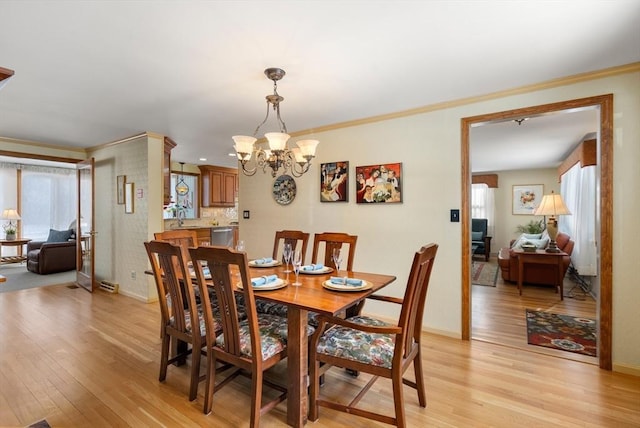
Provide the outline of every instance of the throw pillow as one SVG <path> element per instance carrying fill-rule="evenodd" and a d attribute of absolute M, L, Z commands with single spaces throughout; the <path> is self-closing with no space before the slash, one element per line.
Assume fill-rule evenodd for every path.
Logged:
<path fill-rule="evenodd" d="M 525 237 L 527 239 L 541 239 L 542 233 L 538 234 L 532 234 L 524 233 L 520 236 L 523 237 Z"/>
<path fill-rule="evenodd" d="M 49 235 L 46 242 L 65 242 L 69 240 L 70 239 L 73 232 L 72 230 L 66 230 L 60 231 L 52 229 L 50 229 Z"/>
<path fill-rule="evenodd" d="M 482 241 L 482 238 L 483 232 L 472 232 L 472 241 Z"/>

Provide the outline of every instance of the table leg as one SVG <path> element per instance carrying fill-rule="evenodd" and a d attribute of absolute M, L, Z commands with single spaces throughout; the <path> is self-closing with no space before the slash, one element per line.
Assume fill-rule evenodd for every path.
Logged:
<path fill-rule="evenodd" d="M 562 274 L 563 268 L 562 270 L 563 261 L 563 257 L 556 257 L 558 261 L 558 267 L 557 265 L 558 273 L 558 280 L 557 278 L 559 291 L 560 292 L 561 302 L 563 299 L 563 281 L 564 279 Z"/>
<path fill-rule="evenodd" d="M 306 333 L 306 329 L 308 318 L 308 311 L 290 306 L 288 309 L 288 335 L 287 346 L 288 384 L 287 407 L 287 420 L 288 424 L 294 427 L 300 427 L 306 424 L 308 415 L 308 338 Z"/>
<path fill-rule="evenodd" d="M 519 256 L 518 259 L 518 287 L 519 295 L 522 295 L 523 272 L 524 263 L 523 261 L 523 257 Z"/>

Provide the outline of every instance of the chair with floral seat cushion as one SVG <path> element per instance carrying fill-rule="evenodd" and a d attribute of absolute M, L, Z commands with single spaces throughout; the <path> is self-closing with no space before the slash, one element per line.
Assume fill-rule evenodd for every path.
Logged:
<path fill-rule="evenodd" d="M 437 244 L 428 244 L 415 253 L 405 293 L 403 298 L 374 295 L 367 297 L 372 299 L 401 305 L 399 321 L 394 325 L 366 316 L 357 316 L 345 319 L 323 315 L 318 315 L 319 325 L 311 340 L 310 349 L 310 400 L 309 419 L 314 421 L 319 418 L 319 405 L 401 427 L 407 426 L 404 409 L 403 396 L 403 383 L 417 390 L 419 405 L 426 408 L 426 397 L 421 360 L 421 346 L 422 322 L 429 280 L 438 246 Z M 372 378 L 349 404 L 329 401 L 319 397 L 319 379 L 332 365 L 371 374 Z M 393 417 L 356 407 L 361 399 L 379 377 L 391 379 L 392 385 L 395 416 Z M 404 372 L 408 369 L 412 362 L 414 367 L 415 382 L 403 377 Z"/>
<path fill-rule="evenodd" d="M 191 356 L 191 373 L 189 397 L 190 401 L 196 399 L 199 380 L 200 359 L 205 340 L 206 331 L 204 319 L 196 302 L 193 284 L 181 248 L 168 242 L 154 241 L 144 243 L 151 265 L 157 289 L 161 312 L 161 362 L 159 378 L 161 382 L 165 380 L 168 365 L 177 362 L 183 362 L 190 353 Z M 213 325 L 212 330 L 219 329 L 218 325 Z M 172 351 L 170 356 L 170 343 Z"/>
<path fill-rule="evenodd" d="M 334 267 L 334 263 L 332 259 L 333 249 L 343 249 L 346 245 L 348 250 L 346 259 L 346 271 L 352 271 L 354 261 L 356 245 L 358 237 L 355 235 L 351 235 L 344 233 L 326 232 L 324 233 L 315 233 L 314 238 L 312 256 L 312 263 L 322 263 L 326 266 Z M 321 256 L 321 250 L 324 245 L 324 256 Z M 345 269 L 343 265 L 341 269 Z"/>
<path fill-rule="evenodd" d="M 258 426 L 260 417 L 286 398 L 286 388 L 264 379 L 263 373 L 285 358 L 287 352 L 286 341 L 287 319 L 269 314 L 257 314 L 255 306 L 255 298 L 250 276 L 246 253 L 223 247 L 200 247 L 189 250 L 195 267 L 197 282 L 203 297 L 203 308 L 206 330 L 207 365 L 204 410 L 205 415 L 211 412 L 214 391 L 225 385 L 239 374 L 250 373 L 252 385 L 252 401 L 250 417 L 251 427 Z M 204 287 L 213 287 L 221 309 L 222 319 L 222 335 L 216 336 L 213 315 L 208 302 L 208 295 Z M 217 361 L 236 366 L 235 370 L 216 384 L 216 372 L 215 368 Z M 275 398 L 264 404 L 262 398 L 263 383 L 281 392 Z M 238 316 L 237 300 L 234 295 L 238 293 L 244 297 L 247 319 L 241 320 Z M 211 273 L 211 279 L 207 285 L 205 281 L 203 270 L 205 263 Z M 248 285 L 238 289 L 238 281 L 242 284 Z"/>

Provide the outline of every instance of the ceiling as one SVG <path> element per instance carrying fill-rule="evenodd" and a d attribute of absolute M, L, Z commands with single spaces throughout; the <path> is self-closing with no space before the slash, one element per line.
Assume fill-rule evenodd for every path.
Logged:
<path fill-rule="evenodd" d="M 179 145 L 172 151 L 173 160 L 196 164 L 237 165 L 227 154 L 232 150 L 232 134 L 251 134 L 264 117 L 266 108 L 265 95 L 272 93 L 273 85 L 263 74 L 265 67 L 282 67 L 288 74 L 278 83 L 278 92 L 283 96 L 282 115 L 290 133 L 480 95 L 640 61 L 640 2 L 636 0 L 602 1 L 390 1 L 138 1 L 41 1 L 1 0 L 0 5 L 0 65 L 16 72 L 0 93 L 0 136 L 68 147 L 90 147 L 150 131 L 169 136 Z M 472 142 L 485 138 L 495 142 L 505 137 L 516 154 L 524 152 L 515 145 L 524 144 L 529 152 L 549 146 L 562 153 L 593 129 L 563 122 L 581 114 L 539 118 L 570 129 L 565 139 L 549 141 L 533 118 L 519 126 L 512 122 L 472 130 Z M 498 170 L 487 159 L 475 158 L 476 153 L 490 153 L 490 143 L 474 151 L 473 169 Z M 275 130 L 275 122 L 268 122 L 262 130 Z M 534 138 L 522 144 L 521 137 Z"/>

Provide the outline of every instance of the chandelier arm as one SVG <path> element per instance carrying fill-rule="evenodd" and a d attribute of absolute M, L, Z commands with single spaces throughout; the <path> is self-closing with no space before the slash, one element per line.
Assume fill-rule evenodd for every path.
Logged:
<path fill-rule="evenodd" d="M 280 112 L 279 104 L 276 106 L 277 120 L 280 126 L 280 131 L 286 133 L 288 133 L 285 122 L 282 120 Z"/>
<path fill-rule="evenodd" d="M 253 134 L 253 137 L 256 137 L 261 126 L 265 124 L 269 117 L 269 111 L 270 103 L 267 99 L 266 103 L 267 105 L 266 110 L 266 114 L 264 119 L 256 128 Z"/>
<path fill-rule="evenodd" d="M 240 161 L 242 170 L 245 175 L 248 176 L 253 176 L 257 171 L 257 166 L 251 169 L 252 168 L 248 169 L 246 167 L 247 161 Z"/>

